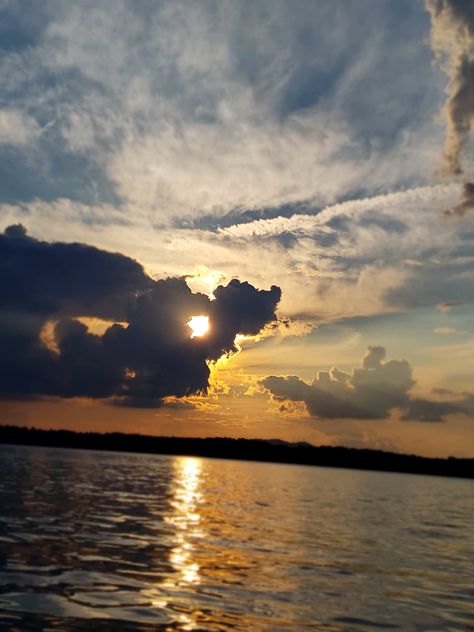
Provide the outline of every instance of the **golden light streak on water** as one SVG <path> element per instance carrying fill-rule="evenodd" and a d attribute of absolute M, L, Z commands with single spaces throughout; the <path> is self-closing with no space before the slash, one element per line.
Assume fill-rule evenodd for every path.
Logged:
<path fill-rule="evenodd" d="M 168 609 L 174 600 L 172 595 L 179 592 L 180 588 L 200 584 L 200 566 L 193 558 L 194 548 L 194 539 L 203 537 L 203 532 L 200 525 L 201 519 L 198 506 L 203 494 L 199 491 L 202 465 L 201 460 L 191 457 L 179 457 L 174 460 L 173 467 L 174 473 L 173 490 L 173 497 L 170 503 L 173 511 L 163 519 L 173 527 L 175 544 L 169 553 L 168 560 L 174 572 L 145 594 L 151 599 L 152 606 L 159 609 Z M 183 612 L 178 615 L 181 630 L 194 630 L 197 626 L 191 615 Z M 163 591 L 170 596 L 164 598 Z"/>
<path fill-rule="evenodd" d="M 198 584 L 200 580 L 199 565 L 193 558 L 194 546 L 194 539 L 203 537 L 203 532 L 200 525 L 201 517 L 199 510 L 199 503 L 202 497 L 200 490 L 202 465 L 201 460 L 189 457 L 176 458 L 175 469 L 176 475 L 174 496 L 171 504 L 175 512 L 166 519 L 176 528 L 176 545 L 172 548 L 169 558 L 170 563 L 176 572 L 177 579 L 170 582 L 176 586 Z"/>
<path fill-rule="evenodd" d="M 390 628 L 401 630 L 469 630 L 473 623 L 472 560 L 474 556 L 472 481 L 419 476 L 183 457 L 0 446 L 0 493 L 2 512 L 0 593 L 1 629 L 98 630 L 230 630 L 241 632 L 262 630 L 303 631 L 310 627 L 338 632 Z"/>

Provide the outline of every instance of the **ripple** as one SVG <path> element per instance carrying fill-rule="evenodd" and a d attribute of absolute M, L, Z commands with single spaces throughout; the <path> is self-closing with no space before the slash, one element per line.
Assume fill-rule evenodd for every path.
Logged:
<path fill-rule="evenodd" d="M 474 629 L 474 617 L 471 561 L 474 557 L 474 534 L 471 522 L 474 506 L 472 487 L 460 481 L 403 475 L 145 455 L 95 453 L 26 448 L 0 449 L 0 627 L 34 630 L 301 630 L 312 629 L 330 632 L 357 630 L 398 629 L 406 631 Z"/>

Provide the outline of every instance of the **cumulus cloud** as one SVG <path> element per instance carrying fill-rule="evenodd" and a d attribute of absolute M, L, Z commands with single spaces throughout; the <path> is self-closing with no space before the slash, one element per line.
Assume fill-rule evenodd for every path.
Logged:
<path fill-rule="evenodd" d="M 409 398 L 408 393 L 414 384 L 408 362 L 393 360 L 384 363 L 385 353 L 384 347 L 371 347 L 363 360 L 362 368 L 355 368 L 351 375 L 334 367 L 330 372 L 320 372 L 310 385 L 293 376 L 288 378 L 271 376 L 264 379 L 261 384 L 272 393 L 277 399 L 299 401 L 304 401 L 310 415 L 319 418 L 383 419 L 388 417 L 393 408 L 406 406 Z"/>
<path fill-rule="evenodd" d="M 121 254 L 108 252 L 82 244 L 72 243 L 50 243 L 30 238 L 21 225 L 8 227 L 0 237 L 0 345 L 2 349 L 0 360 L 0 393 L 5 397 L 57 396 L 68 397 L 116 398 L 119 403 L 138 406 L 161 406 L 169 396 L 180 397 L 206 391 L 209 378 L 209 361 L 236 350 L 234 343 L 237 334 L 252 335 L 276 318 L 275 310 L 282 294 L 275 285 L 268 291 L 258 290 L 248 283 L 234 279 L 226 286 L 218 286 L 213 302 L 206 295 L 192 292 L 183 278 L 151 279 L 139 263 Z M 204 313 L 209 314 L 210 332 L 202 338 L 191 338 L 187 322 L 190 316 Z M 108 321 L 102 334 L 94 333 L 78 318 L 86 316 Z M 47 323 L 53 323 L 53 346 L 46 346 L 42 332 Z"/>
<path fill-rule="evenodd" d="M 378 345 L 369 348 L 360 368 L 354 368 L 350 374 L 333 367 L 329 372 L 321 371 L 310 385 L 296 376 L 268 376 L 261 381 L 261 385 L 278 401 L 304 402 L 309 415 L 318 419 L 387 419 L 396 408 L 402 410 L 402 420 L 433 421 L 441 421 L 448 415 L 457 413 L 472 414 L 474 410 L 474 398 L 472 394 L 465 394 L 460 399 L 443 401 L 413 398 L 410 392 L 415 383 L 412 374 L 412 366 L 405 360 L 393 360 L 385 361 L 386 350 Z"/>
<path fill-rule="evenodd" d="M 105 319 L 123 320 L 135 299 L 136 293 L 152 288 L 153 280 L 146 276 L 141 265 L 137 262 L 120 254 L 107 252 L 81 243 L 50 243 L 30 238 L 22 225 L 10 225 L 0 237 L 0 246 L 2 258 L 0 273 L 2 308 L 41 317 L 94 316 Z"/>

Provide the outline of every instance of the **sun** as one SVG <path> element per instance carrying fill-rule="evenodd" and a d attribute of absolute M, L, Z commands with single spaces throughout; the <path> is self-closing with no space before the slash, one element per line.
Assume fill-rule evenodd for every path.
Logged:
<path fill-rule="evenodd" d="M 199 315 L 197 316 L 192 316 L 188 322 L 187 321 L 187 325 L 192 331 L 191 338 L 204 336 L 209 330 L 209 320 L 208 316 Z"/>

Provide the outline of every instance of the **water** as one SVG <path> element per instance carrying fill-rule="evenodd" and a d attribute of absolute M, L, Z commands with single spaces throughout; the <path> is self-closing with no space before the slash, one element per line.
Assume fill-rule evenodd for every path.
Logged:
<path fill-rule="evenodd" d="M 0 630 L 319 630 L 329 632 L 385 630 L 474 630 L 474 514 L 473 483 L 467 480 L 195 458 L 0 446 Z"/>

